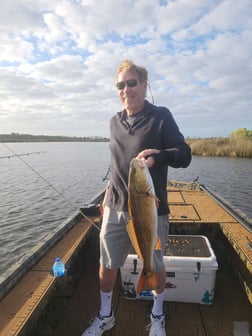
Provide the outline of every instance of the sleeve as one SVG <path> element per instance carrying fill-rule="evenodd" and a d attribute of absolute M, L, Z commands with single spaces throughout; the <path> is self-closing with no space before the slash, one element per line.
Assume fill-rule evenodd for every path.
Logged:
<path fill-rule="evenodd" d="M 191 150 L 189 145 L 185 143 L 184 137 L 181 133 L 171 113 L 167 108 L 163 108 L 163 119 L 161 123 L 160 130 L 162 138 L 163 145 L 163 149 L 159 153 L 152 155 L 154 157 L 156 164 L 161 165 L 168 165 L 174 168 L 184 168 L 188 167 L 191 161 Z"/>
<path fill-rule="evenodd" d="M 174 147 L 169 149 L 161 150 L 160 153 L 154 154 L 152 154 L 155 160 L 156 164 L 163 166 L 164 165 L 168 165 L 174 168 L 184 168 L 188 167 L 191 161 L 191 150 L 189 146 L 185 143 L 182 143 L 178 144 Z"/>

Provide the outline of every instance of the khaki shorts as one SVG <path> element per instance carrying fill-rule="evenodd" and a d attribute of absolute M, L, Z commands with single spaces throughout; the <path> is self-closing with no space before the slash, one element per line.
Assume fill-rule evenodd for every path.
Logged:
<path fill-rule="evenodd" d="M 104 210 L 103 219 L 100 235 L 100 263 L 103 267 L 111 269 L 117 269 L 123 266 L 128 254 L 131 247 L 131 243 L 126 229 L 126 225 L 129 220 L 129 216 L 127 212 L 113 210 L 105 206 Z M 154 250 L 154 259 L 155 271 L 161 271 L 163 268 L 163 257 L 164 251 L 168 236 L 169 230 L 169 226 L 168 215 L 164 215 L 162 216 L 158 216 L 158 235 L 161 241 L 162 246 L 162 250 Z"/>

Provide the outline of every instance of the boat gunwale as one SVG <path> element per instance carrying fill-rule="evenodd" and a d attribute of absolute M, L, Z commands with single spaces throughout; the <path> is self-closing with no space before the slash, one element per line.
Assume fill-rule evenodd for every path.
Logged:
<path fill-rule="evenodd" d="M 203 190 L 220 205 L 233 217 L 243 226 L 251 233 L 252 233 L 252 219 L 250 218 L 243 212 L 239 209 L 235 208 L 234 207 L 231 202 L 230 202 L 220 195 L 208 187 L 204 186 L 205 185 L 200 185 Z"/>
<path fill-rule="evenodd" d="M 212 198 L 218 204 L 226 211 L 244 227 L 251 233 L 252 233 L 252 219 L 250 218 L 242 211 L 240 209 L 234 208 L 233 204 L 230 202 L 225 198 L 214 191 L 210 188 L 204 185 L 197 182 L 188 182 L 172 180 L 168 180 L 168 186 L 167 188 L 169 189 L 169 187 L 175 187 L 174 191 L 179 190 L 183 190 L 183 191 L 187 190 L 189 191 L 200 190 L 204 192 Z M 169 192 L 171 192 L 174 190 L 169 190 Z"/>
<path fill-rule="evenodd" d="M 78 210 L 76 210 L 51 232 L 47 234 L 41 239 L 39 243 L 22 257 L 19 261 L 15 262 L 11 267 L 0 276 L 0 300 L 12 289 L 17 285 L 20 280 L 36 265 L 58 241 L 79 221 L 81 217 L 84 217 L 86 211 L 89 212 L 89 210 L 99 205 L 99 203 L 102 199 L 105 191 L 101 190 L 101 191 L 91 199 L 89 203 L 84 204 L 84 207 L 82 207 Z"/>

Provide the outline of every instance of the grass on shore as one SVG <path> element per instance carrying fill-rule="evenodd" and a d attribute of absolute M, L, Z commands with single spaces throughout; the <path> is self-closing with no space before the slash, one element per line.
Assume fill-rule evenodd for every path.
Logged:
<path fill-rule="evenodd" d="M 252 138 L 220 138 L 198 139 L 186 139 L 186 142 L 190 145 L 193 155 L 204 156 L 232 157 L 248 158 L 252 158 Z"/>

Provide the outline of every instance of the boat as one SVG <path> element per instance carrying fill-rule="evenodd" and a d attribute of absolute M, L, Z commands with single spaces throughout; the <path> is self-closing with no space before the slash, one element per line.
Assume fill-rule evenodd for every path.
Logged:
<path fill-rule="evenodd" d="M 0 336 L 79 336 L 89 325 L 89 321 L 96 315 L 99 308 L 99 282 L 98 278 L 99 258 L 99 230 L 102 218 L 102 202 L 105 190 L 103 190 L 80 209 L 76 211 L 34 249 L 25 261 L 14 265 L 4 278 L 0 278 Z M 214 301 L 210 304 L 176 301 L 164 301 L 167 336 L 226 336 L 230 335 L 241 336 L 251 335 L 252 325 L 252 221 L 220 196 L 208 188 L 195 182 L 168 181 L 168 199 L 170 211 L 170 236 L 195 236 L 206 237 L 210 243 L 218 264 L 216 272 Z M 149 334 L 146 329 L 152 304 L 150 299 L 126 299 L 122 290 L 121 275 L 119 270 L 113 297 L 113 307 L 116 318 L 115 327 L 103 334 L 108 336 L 135 335 L 140 336 Z M 51 273 L 52 265 L 56 257 L 61 257 L 66 266 L 67 272 L 64 277 L 56 278 Z"/>

